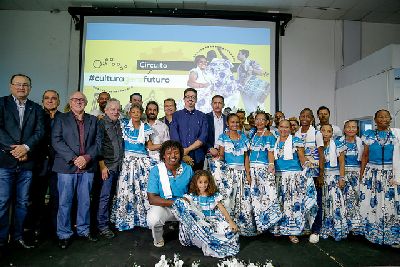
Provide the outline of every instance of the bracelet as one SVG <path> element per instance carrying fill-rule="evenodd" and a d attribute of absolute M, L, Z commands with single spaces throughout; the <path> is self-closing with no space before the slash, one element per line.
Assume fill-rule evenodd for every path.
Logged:
<path fill-rule="evenodd" d="M 267 164 L 270 166 L 272 166 L 276 165 L 272 162 Z"/>

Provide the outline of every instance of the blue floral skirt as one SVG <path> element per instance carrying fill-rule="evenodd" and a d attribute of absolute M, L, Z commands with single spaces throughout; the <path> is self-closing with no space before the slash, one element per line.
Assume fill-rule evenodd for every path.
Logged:
<path fill-rule="evenodd" d="M 273 232 L 277 234 L 286 235 L 300 235 L 304 229 L 312 225 L 316 216 L 318 208 L 317 203 L 317 198 L 315 185 L 312 177 L 306 176 L 304 172 L 300 171 L 287 171 L 285 172 L 276 174 L 277 179 L 280 183 L 279 190 L 279 196 L 283 214 L 282 218 Z"/>
<path fill-rule="evenodd" d="M 281 219 L 282 215 L 281 207 L 278 196 L 276 180 L 273 174 L 268 172 L 268 166 L 258 166 L 256 167 L 250 167 L 250 173 L 252 178 L 251 187 L 251 202 L 253 207 L 256 226 L 258 232 L 266 231 L 277 223 Z"/>
<path fill-rule="evenodd" d="M 177 199 L 172 206 L 172 212 L 180 223 L 179 228 L 179 239 L 182 245 L 186 246 L 190 246 L 194 245 L 202 249 L 204 255 L 221 258 L 236 255 L 239 251 L 239 237 L 237 233 L 232 232 L 228 222 L 224 218 L 218 209 L 215 216 L 210 217 L 203 214 L 199 207 L 182 199 Z"/>
<path fill-rule="evenodd" d="M 116 194 L 114 198 L 111 216 L 111 220 L 119 231 L 132 229 L 136 226 L 143 227 L 148 227 L 147 222 L 147 212 L 150 207 L 147 196 L 147 183 L 150 170 L 153 165 L 153 161 L 148 157 L 139 157 L 132 155 L 126 154 L 123 161 L 122 168 L 118 181 L 116 190 Z"/>
<path fill-rule="evenodd" d="M 367 164 L 360 186 L 360 210 L 364 234 L 367 239 L 373 243 L 391 245 L 396 245 L 400 244 L 400 186 L 391 186 L 389 182 L 393 177 L 392 169 L 388 165 L 384 171 L 380 165 Z"/>
<path fill-rule="evenodd" d="M 343 190 L 343 194 L 346 210 L 348 229 L 354 234 L 362 234 L 361 220 L 360 209 L 359 197 L 360 193 L 360 183 L 359 185 L 360 167 L 346 167 L 345 178 L 346 184 Z"/>
<path fill-rule="evenodd" d="M 241 235 L 248 236 L 252 236 L 256 235 L 256 228 L 253 209 L 251 201 L 251 188 L 249 183 L 247 182 L 245 170 L 239 170 L 230 167 L 220 161 L 213 161 L 209 164 L 217 185 L 219 192 L 223 197 L 223 204 L 238 227 Z"/>
<path fill-rule="evenodd" d="M 262 79 L 255 75 L 251 75 L 246 81 L 244 85 L 245 86 L 239 86 L 238 88 L 241 92 L 241 93 L 250 97 L 253 99 L 257 100 L 259 102 L 263 102 L 270 91 L 270 85 L 267 81 L 263 80 Z"/>
<path fill-rule="evenodd" d="M 338 185 L 339 179 L 340 177 L 338 173 L 335 172 L 331 174 L 324 174 L 324 184 L 322 189 L 323 193 L 322 206 L 322 227 L 320 233 L 323 238 L 333 237 L 337 241 L 346 238 L 349 232 L 349 228 L 347 222 L 347 216 L 345 202 L 343 192 Z"/>

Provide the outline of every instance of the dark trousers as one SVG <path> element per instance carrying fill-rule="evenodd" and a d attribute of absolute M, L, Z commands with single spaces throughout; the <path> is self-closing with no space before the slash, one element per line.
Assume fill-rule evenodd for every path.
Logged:
<path fill-rule="evenodd" d="M 318 209 L 317 214 L 315 218 L 314 222 L 312 226 L 312 233 L 319 234 L 320 231 L 322 226 L 322 187 L 317 187 L 316 185 L 317 197 L 317 201 Z M 316 179 L 317 178 L 314 178 L 314 183 Z"/>
<path fill-rule="evenodd" d="M 203 170 L 204 166 L 204 159 L 203 161 L 195 163 L 192 167 L 193 171 L 199 170 Z"/>
<path fill-rule="evenodd" d="M 99 231 L 103 231 L 109 228 L 110 206 L 112 199 L 115 186 L 119 176 L 119 172 L 109 171 L 109 175 L 108 179 L 104 180 L 101 179 L 101 186 L 99 199 L 99 203 L 97 217 L 98 229 Z"/>

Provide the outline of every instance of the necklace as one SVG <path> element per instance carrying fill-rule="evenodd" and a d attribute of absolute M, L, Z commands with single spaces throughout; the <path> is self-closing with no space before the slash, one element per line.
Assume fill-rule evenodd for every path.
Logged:
<path fill-rule="evenodd" d="M 240 145 L 240 139 L 241 137 L 239 133 L 238 136 L 234 138 L 231 136 L 231 132 L 228 132 L 228 136 L 230 140 L 233 145 L 234 151 L 237 151 L 239 149 Z"/>
<path fill-rule="evenodd" d="M 378 142 L 380 146 L 385 146 L 389 140 L 391 131 L 387 131 L 386 136 L 387 137 L 381 138 L 379 135 L 379 131 L 377 130 L 375 130 L 375 135 L 376 139 Z"/>
<path fill-rule="evenodd" d="M 381 139 L 379 135 L 379 134 L 378 130 L 375 130 L 375 137 L 378 142 L 378 143 L 381 147 L 382 165 L 382 169 L 384 165 L 384 154 L 385 146 L 389 140 L 390 134 L 392 132 L 388 131 L 387 132 L 386 137 Z"/>
<path fill-rule="evenodd" d="M 261 149 L 263 139 L 261 138 L 264 136 L 266 129 L 262 130 L 264 131 L 257 131 L 257 133 L 263 133 L 259 136 L 256 133 L 253 137 L 251 141 L 251 148 L 254 148 L 259 147 L 257 154 L 256 160 L 257 159 L 259 159 L 259 157 Z M 255 140 L 257 136 L 258 137 L 259 137 L 258 142 Z"/>

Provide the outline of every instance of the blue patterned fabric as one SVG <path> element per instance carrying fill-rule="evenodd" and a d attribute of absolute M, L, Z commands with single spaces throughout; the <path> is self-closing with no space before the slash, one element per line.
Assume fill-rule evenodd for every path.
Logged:
<path fill-rule="evenodd" d="M 250 153 L 249 160 L 250 158 L 250 163 L 263 164 L 265 165 L 268 164 L 268 151 L 269 151 L 273 152 L 276 139 L 273 135 L 266 136 L 262 135 L 262 136 L 253 135 L 250 142 Z"/>
<path fill-rule="evenodd" d="M 348 167 L 360 167 L 361 162 L 359 161 L 358 160 L 358 153 L 357 146 L 356 142 L 349 142 L 345 141 L 346 150 L 345 159 L 345 166 Z"/>
<path fill-rule="evenodd" d="M 382 170 L 380 165 L 367 164 L 360 186 L 360 211 L 364 235 L 370 241 L 377 244 L 396 245 L 400 244 L 400 186 L 390 186 L 389 181 L 394 177 L 391 169 Z"/>
<path fill-rule="evenodd" d="M 343 194 L 346 210 L 346 215 L 347 223 L 349 230 L 355 234 L 363 234 L 360 211 L 360 183 L 359 185 L 360 168 L 354 167 L 346 167 L 344 180 L 347 181 L 343 190 Z"/>
<path fill-rule="evenodd" d="M 275 227 L 274 232 L 284 235 L 300 235 L 304 229 L 309 229 L 313 223 L 318 210 L 316 189 L 312 177 L 305 176 L 305 172 L 301 171 L 286 171 L 282 173 L 277 173 L 277 180 L 280 184 L 279 192 L 280 201 L 283 212 L 282 218 L 279 222 L 277 227 Z"/>
<path fill-rule="evenodd" d="M 395 138 L 392 132 L 378 131 L 367 130 L 362 138 L 364 144 L 369 146 L 369 162 L 364 170 L 364 174 L 360 183 L 360 212 L 362 223 L 363 231 L 366 238 L 373 243 L 391 245 L 400 245 L 400 185 L 390 185 L 390 180 L 393 179 L 392 163 Z M 383 154 L 385 159 L 382 159 L 382 145 L 384 148 Z"/>
<path fill-rule="evenodd" d="M 150 207 L 147 197 L 147 182 L 150 168 L 155 164 L 149 157 L 138 157 L 134 155 L 126 154 L 123 161 L 122 167 L 117 186 L 116 195 L 115 195 L 112 209 L 111 220 L 115 224 L 117 229 L 121 231 L 131 229 L 136 226 L 143 227 L 148 227 L 147 222 L 147 212 Z"/>
<path fill-rule="evenodd" d="M 256 229 L 252 204 L 251 203 L 251 188 L 246 179 L 246 174 L 244 170 L 239 170 L 231 168 L 224 163 L 219 161 L 210 161 L 210 169 L 215 179 L 219 191 L 223 198 L 223 204 L 237 225 L 241 235 L 248 236 L 256 235 Z"/>
<path fill-rule="evenodd" d="M 148 155 L 145 145 L 145 143 L 140 143 L 137 141 L 139 133 L 139 129 L 135 129 L 132 125 L 131 120 L 126 119 L 122 119 L 121 124 L 124 142 L 124 148 L 125 152 L 132 152 L 144 155 Z M 152 128 L 146 122 L 144 125 L 144 133 L 145 141 L 149 140 L 150 136 L 153 132 Z"/>
<path fill-rule="evenodd" d="M 232 140 L 227 133 L 222 133 L 216 142 L 217 145 L 225 147 L 224 148 L 224 159 L 227 165 L 230 166 L 244 166 L 244 152 L 248 151 L 249 147 L 249 141 L 245 134 L 241 132 L 237 132 L 241 135 L 240 136 L 239 140 Z"/>
<path fill-rule="evenodd" d="M 221 258 L 236 255 L 239 251 L 239 237 L 237 233 L 232 232 L 228 222 L 225 219 L 218 209 L 215 208 L 214 216 L 206 216 L 203 212 L 199 202 L 196 202 L 196 198 L 192 198 L 190 203 L 182 199 L 177 199 L 172 206 L 172 212 L 179 221 L 179 238 L 182 245 L 186 246 L 190 246 L 194 245 L 202 249 L 204 255 Z M 219 197 L 210 197 L 209 202 L 210 205 L 216 206 L 219 199 Z M 207 201 L 204 198 L 203 203 Z"/>
<path fill-rule="evenodd" d="M 323 193 L 322 210 L 322 227 L 320 233 L 323 238 L 333 237 L 337 241 L 346 238 L 349 232 L 349 228 L 347 218 L 344 196 L 342 191 L 339 187 L 338 184 L 340 177 L 337 173 L 331 174 L 324 174 L 324 184 L 322 189 Z"/>
<path fill-rule="evenodd" d="M 282 213 L 278 196 L 276 180 L 273 174 L 268 172 L 268 166 L 264 166 L 262 167 L 251 167 L 250 171 L 252 179 L 251 186 L 251 202 L 254 212 L 255 221 L 256 227 L 258 232 L 266 231 L 275 225 L 282 217 Z"/>
<path fill-rule="evenodd" d="M 306 141 L 307 137 L 307 131 L 306 133 L 302 133 L 300 128 L 297 133 L 296 131 L 296 136 L 300 138 L 304 143 L 305 153 L 305 157 L 309 160 L 313 167 L 309 168 L 308 167 L 308 171 L 307 175 L 311 175 L 313 177 L 318 177 L 319 175 L 319 158 L 318 147 L 324 146 L 323 145 L 323 138 L 321 132 L 317 130 L 314 131 L 315 138 L 315 142 L 308 142 Z"/>

